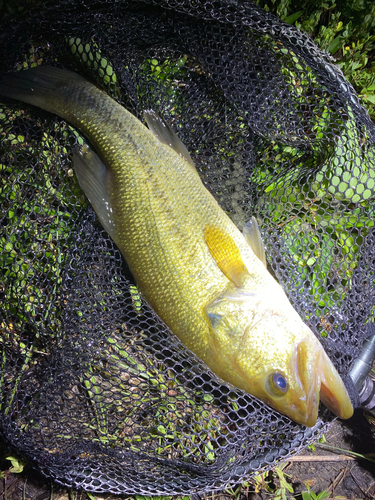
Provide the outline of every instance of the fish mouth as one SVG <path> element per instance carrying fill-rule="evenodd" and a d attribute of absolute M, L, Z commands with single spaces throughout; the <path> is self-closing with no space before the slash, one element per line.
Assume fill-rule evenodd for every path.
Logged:
<path fill-rule="evenodd" d="M 350 418 L 353 414 L 353 407 L 345 386 L 340 376 L 329 358 L 318 341 L 317 346 L 312 345 L 307 341 L 302 341 L 298 346 L 297 350 L 296 365 L 296 373 L 298 373 L 299 383 L 305 396 L 301 402 L 298 414 L 302 417 L 299 422 L 307 426 L 311 427 L 315 425 L 317 420 L 319 405 L 320 401 L 333 413 L 340 418 L 345 419 Z M 311 356 L 313 349 L 315 352 L 315 362 L 310 361 L 313 359 Z"/>
<path fill-rule="evenodd" d="M 333 413 L 338 417 L 342 419 L 349 419 L 353 414 L 354 410 L 349 396 L 345 386 L 341 378 L 332 364 L 326 353 L 323 350 L 322 360 L 320 394 L 320 398 L 323 404 Z"/>

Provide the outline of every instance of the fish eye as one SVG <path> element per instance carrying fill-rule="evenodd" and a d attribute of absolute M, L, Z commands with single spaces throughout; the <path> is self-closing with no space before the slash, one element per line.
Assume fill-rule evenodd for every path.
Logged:
<path fill-rule="evenodd" d="M 285 394 L 288 390 L 289 386 L 287 379 L 284 375 L 278 372 L 274 372 L 276 373 L 271 374 L 269 378 L 269 383 L 268 385 L 271 392 L 277 395 L 281 395 Z"/>

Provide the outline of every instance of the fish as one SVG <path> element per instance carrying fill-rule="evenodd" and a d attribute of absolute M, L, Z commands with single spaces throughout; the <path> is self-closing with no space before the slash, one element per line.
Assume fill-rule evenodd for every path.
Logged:
<path fill-rule="evenodd" d="M 320 401 L 338 417 L 345 419 L 352 417 L 353 408 L 344 383 L 317 338 L 292 306 L 284 290 L 267 270 L 264 246 L 256 220 L 252 218 L 241 232 L 204 185 L 185 146 L 169 124 L 155 110 L 145 110 L 144 116 L 147 126 L 102 90 L 75 72 L 43 65 L 9 74 L 0 83 L 0 94 L 36 106 L 59 116 L 81 131 L 90 143 L 74 150 L 73 160 L 76 176 L 104 228 L 120 250 L 130 269 L 140 293 L 173 333 L 221 379 L 261 400 L 297 423 L 310 427 L 316 425 Z"/>

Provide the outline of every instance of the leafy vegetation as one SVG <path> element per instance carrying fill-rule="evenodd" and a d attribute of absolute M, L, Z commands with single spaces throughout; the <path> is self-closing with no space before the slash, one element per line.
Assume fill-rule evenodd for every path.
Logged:
<path fill-rule="evenodd" d="M 256 0 L 257 4 L 310 35 L 318 46 L 332 55 L 347 79 L 354 87 L 373 120 L 375 119 L 375 3 L 371 0 L 273 0 Z"/>

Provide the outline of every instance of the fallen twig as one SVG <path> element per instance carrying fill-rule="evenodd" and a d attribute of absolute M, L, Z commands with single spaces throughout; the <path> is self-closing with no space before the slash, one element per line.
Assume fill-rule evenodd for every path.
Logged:
<path fill-rule="evenodd" d="M 358 460 L 358 458 L 347 455 L 310 455 L 304 455 L 302 456 L 294 456 L 287 459 L 287 461 L 292 462 L 308 462 L 312 461 L 317 462 L 325 462 L 330 461 L 334 462 L 343 461 L 354 461 Z"/>
<path fill-rule="evenodd" d="M 348 465 L 347 463 L 345 469 L 340 471 L 340 472 L 335 478 L 332 483 L 327 490 L 327 491 L 331 491 L 331 495 L 333 495 L 334 491 L 341 483 L 346 477 L 348 472 Z M 354 463 L 352 467 L 356 467 Z"/>

